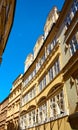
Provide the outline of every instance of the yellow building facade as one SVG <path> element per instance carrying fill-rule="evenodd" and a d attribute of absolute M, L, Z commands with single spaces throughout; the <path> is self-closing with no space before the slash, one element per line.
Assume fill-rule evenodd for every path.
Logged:
<path fill-rule="evenodd" d="M 0 108 L 0 130 L 6 130 L 6 123 L 7 115 L 8 103 L 8 96 L 2 103 L 1 101 Z"/>
<path fill-rule="evenodd" d="M 6 126 L 6 130 L 19 130 L 19 124 L 18 126 L 19 122 L 20 106 L 21 90 L 22 82 L 22 75 L 19 75 L 13 83 L 13 84 L 8 100 L 8 107 L 7 111 Z"/>
<path fill-rule="evenodd" d="M 55 6 L 49 14 L 44 27 L 44 34 L 39 37 L 34 48 L 34 53 L 29 55 L 28 56 L 25 62 L 25 71 L 23 75 L 22 88 L 22 94 L 20 110 L 20 129 L 23 130 L 67 130 L 78 129 L 78 124 L 77 126 L 78 118 L 78 105 L 77 107 L 78 99 L 78 1 L 76 0 L 72 0 L 70 1 L 66 0 L 60 14 Z"/>
<path fill-rule="evenodd" d="M 78 0 L 66 0 L 64 4 L 60 13 L 59 12 L 57 8 L 58 7 L 53 7 L 47 18 L 44 28 L 44 34 L 41 35 L 38 39 L 35 45 L 33 50 L 33 54 L 30 53 L 26 59 L 25 64 L 24 72 L 23 76 L 22 74 L 17 77 L 13 83 L 12 88 L 8 97 L 6 100 L 0 104 L 0 130 L 77 130 L 78 128 Z M 2 125 L 4 121 L 3 122 L 4 118 L 1 118 L 1 114 L 5 115 L 5 109 L 2 109 L 2 106 L 5 101 L 6 101 L 7 101 L 6 108 L 5 125 Z"/>

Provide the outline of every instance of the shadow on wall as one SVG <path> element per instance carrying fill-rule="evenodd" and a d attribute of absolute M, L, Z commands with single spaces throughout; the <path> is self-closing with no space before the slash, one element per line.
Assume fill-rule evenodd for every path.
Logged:
<path fill-rule="evenodd" d="M 13 122 L 9 122 L 7 126 L 7 130 L 20 130 L 19 126 L 15 125 L 14 124 Z"/>

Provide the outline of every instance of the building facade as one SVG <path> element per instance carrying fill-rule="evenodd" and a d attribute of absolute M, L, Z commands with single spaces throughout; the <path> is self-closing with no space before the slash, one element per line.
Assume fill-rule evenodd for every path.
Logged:
<path fill-rule="evenodd" d="M 20 106 L 21 90 L 22 80 L 22 75 L 19 75 L 15 81 L 13 83 L 12 89 L 9 96 L 8 106 L 7 117 L 6 122 L 6 126 L 7 130 L 19 130 L 19 124 L 18 126 L 19 122 L 19 118 Z"/>
<path fill-rule="evenodd" d="M 23 75 L 19 75 L 13 83 L 12 89 L 10 93 L 8 98 L 3 102 L 0 105 L 0 130 L 54 130 L 77 130 L 78 128 L 78 0 L 66 0 L 62 8 L 61 12 L 58 11 L 57 7 L 54 7 L 49 14 L 46 21 L 44 28 L 44 34 L 41 35 L 38 39 L 35 45 L 33 50 L 34 50 L 33 54 L 30 53 L 26 59 L 25 64 L 24 73 Z M 2 113 L 4 115 L 4 110 L 7 110 L 5 118 L 6 118 L 5 125 L 4 124 L 4 118 L 1 118 Z M 6 109 L 2 109 L 2 106 L 5 101 L 7 101 L 6 108 L 5 106 Z"/>
<path fill-rule="evenodd" d="M 39 37 L 34 48 L 34 54 L 29 55 L 26 60 L 25 65 L 25 71 L 23 75 L 22 92 L 21 104 L 20 109 L 20 129 L 23 130 L 67 130 L 78 129 L 78 76 L 78 0 L 72 0 L 70 1 L 66 0 L 60 13 L 58 13 L 58 11 L 56 7 L 55 6 L 49 14 L 44 27 L 44 34 Z"/>
<path fill-rule="evenodd" d="M 0 105 L 0 130 L 6 130 L 6 123 L 7 115 L 8 103 L 8 96 Z"/>
<path fill-rule="evenodd" d="M 14 10 L 15 4 L 15 0 L 0 0 L 0 63 L 2 60 L 2 55 L 6 46 L 7 41 L 11 28 L 13 21 Z"/>

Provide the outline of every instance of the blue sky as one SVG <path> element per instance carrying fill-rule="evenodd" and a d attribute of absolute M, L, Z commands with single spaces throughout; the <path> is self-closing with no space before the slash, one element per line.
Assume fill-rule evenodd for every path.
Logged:
<path fill-rule="evenodd" d="M 65 0 L 17 0 L 15 13 L 13 25 L 11 31 L 3 56 L 3 60 L 1 65 L 0 66 L 0 102 L 4 100 L 8 95 L 10 92 L 11 87 L 12 89 L 12 84 L 14 80 L 18 77 L 19 74 L 24 73 L 24 62 L 26 58 L 29 54 L 29 53 L 33 53 L 33 49 L 35 44 L 37 40 L 40 35 L 44 34 L 44 27 L 47 17 L 53 6 L 57 6 L 60 11 L 63 5 L 64 1 Z"/>

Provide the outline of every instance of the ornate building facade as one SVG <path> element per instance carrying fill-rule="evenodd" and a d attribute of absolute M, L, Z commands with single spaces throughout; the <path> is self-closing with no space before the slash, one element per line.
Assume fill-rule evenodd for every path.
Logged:
<path fill-rule="evenodd" d="M 44 27 L 44 34 L 39 37 L 34 48 L 34 54 L 30 54 L 27 58 L 25 64 L 25 71 L 23 75 L 22 92 L 21 104 L 20 109 L 20 126 L 21 130 L 65 130 L 78 129 L 77 120 L 78 122 L 78 105 L 77 107 L 78 101 L 78 0 L 72 0 L 70 1 L 66 0 L 60 14 L 58 11 L 56 7 L 55 6 L 49 14 Z"/>
<path fill-rule="evenodd" d="M 8 103 L 8 96 L 0 105 L 0 130 L 6 130 L 6 123 L 7 115 Z"/>
<path fill-rule="evenodd" d="M 12 88 L 9 95 L 4 101 L 0 103 L 0 130 L 19 130 L 20 128 L 19 127 L 19 123 L 20 109 L 20 105 L 21 93 L 22 79 L 22 74 L 20 74 L 15 80 L 13 83 Z"/>
<path fill-rule="evenodd" d="M 19 75 L 15 81 L 13 83 L 12 90 L 11 91 L 8 100 L 9 98 L 8 104 L 8 108 L 7 115 L 6 124 L 7 130 L 19 130 L 19 116 L 20 112 L 19 114 L 20 110 L 20 103 L 21 93 L 22 79 L 22 75 Z"/>
<path fill-rule="evenodd" d="M 0 63 L 2 60 L 2 55 L 6 46 L 7 41 L 11 28 L 13 21 L 13 17 L 15 4 L 15 0 L 0 0 Z"/>
<path fill-rule="evenodd" d="M 13 83 L 12 89 L 8 98 L 7 112 L 6 121 L 6 130 L 60 130 L 77 130 L 78 128 L 78 0 L 66 0 L 64 4 L 60 13 L 59 12 L 57 8 L 58 7 L 54 7 L 49 14 L 44 27 L 44 34 L 41 35 L 38 39 L 35 45 L 33 50 L 34 50 L 33 54 L 29 54 L 25 62 L 24 74 L 23 75 L 19 75 Z M 0 105 L 0 109 L 3 103 L 3 101 Z M 0 127 L 1 129 L 1 124 Z"/>

